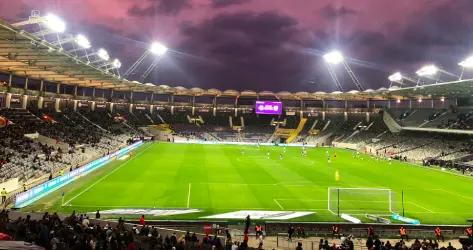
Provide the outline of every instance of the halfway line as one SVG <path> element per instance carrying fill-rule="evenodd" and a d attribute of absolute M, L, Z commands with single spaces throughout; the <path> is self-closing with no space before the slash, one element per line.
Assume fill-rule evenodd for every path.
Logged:
<path fill-rule="evenodd" d="M 187 204 L 187 208 L 191 207 L 190 206 L 190 202 L 191 190 L 191 183 L 189 183 L 188 187 L 188 191 Z"/>

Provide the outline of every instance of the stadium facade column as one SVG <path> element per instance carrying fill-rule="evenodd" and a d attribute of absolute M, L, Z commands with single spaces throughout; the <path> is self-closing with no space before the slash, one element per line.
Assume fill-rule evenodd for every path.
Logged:
<path fill-rule="evenodd" d="M 212 101 L 213 109 L 213 116 L 216 117 L 216 108 L 217 98 L 218 97 L 214 96 Z"/>
<path fill-rule="evenodd" d="M 434 99 L 432 97 L 431 102 L 431 108 L 434 108 Z"/>
<path fill-rule="evenodd" d="M 391 100 L 389 99 L 387 99 L 387 106 L 389 110 L 391 107 Z"/>
<path fill-rule="evenodd" d="M 191 97 L 192 110 L 192 114 L 194 117 L 195 113 L 195 95 Z"/>
<path fill-rule="evenodd" d="M 12 79 L 13 76 L 11 72 L 9 75 L 9 80 L 7 86 L 7 92 L 10 92 L 11 91 Z"/>
<path fill-rule="evenodd" d="M 55 111 L 57 112 L 61 112 L 60 109 L 60 98 L 58 97 L 56 98 L 55 99 Z"/>
<path fill-rule="evenodd" d="M 109 112 L 111 112 L 112 114 L 113 110 L 113 104 L 114 106 L 113 102 L 111 102 L 107 103 L 107 104 Z"/>
<path fill-rule="evenodd" d="M 128 109 L 129 113 L 133 113 L 133 106 L 134 106 L 131 102 L 128 106 Z"/>
<path fill-rule="evenodd" d="M 77 111 L 78 101 L 79 100 L 73 100 L 73 111 Z"/>
<path fill-rule="evenodd" d="M 324 99 L 322 99 L 322 120 L 325 121 L 325 117 L 326 103 Z"/>
<path fill-rule="evenodd" d="M 5 108 L 9 109 L 11 105 L 11 100 L 12 94 L 10 93 L 6 93 L 5 98 Z"/>
<path fill-rule="evenodd" d="M 129 113 L 133 113 L 133 93 L 135 92 L 131 91 L 130 92 L 130 102 L 128 108 Z"/>
<path fill-rule="evenodd" d="M 78 89 L 78 85 L 75 85 L 74 88 L 74 98 L 78 97 L 77 96 Z"/>
<path fill-rule="evenodd" d="M 29 77 L 26 77 L 25 80 L 25 82 L 23 90 L 23 94 L 21 98 L 21 107 L 22 109 L 26 109 L 27 108 L 28 98 L 27 92 L 28 88 Z"/>
<path fill-rule="evenodd" d="M 304 103 L 302 99 L 300 99 L 300 117 L 303 118 L 303 109 Z"/>
<path fill-rule="evenodd" d="M 92 101 L 91 104 L 91 111 L 95 111 L 96 106 L 96 102 L 94 101 Z"/>
<path fill-rule="evenodd" d="M 55 110 L 56 112 L 60 112 L 60 90 L 61 84 L 59 83 L 57 83 L 56 88 L 56 93 L 57 97 L 55 99 L 55 106 L 54 104 Z"/>
<path fill-rule="evenodd" d="M 38 109 L 42 109 L 44 104 L 44 97 L 43 99 L 44 93 L 44 81 L 45 80 L 41 79 L 40 84 L 38 95 L 37 107 Z"/>
<path fill-rule="evenodd" d="M 23 94 L 25 94 L 26 96 L 28 88 L 29 77 L 26 77 L 25 80 L 25 82 L 23 90 Z"/>
<path fill-rule="evenodd" d="M 150 99 L 150 103 L 149 110 L 150 114 L 153 114 L 154 108 L 154 104 L 153 106 L 154 100 L 154 92 L 151 92 Z"/>
<path fill-rule="evenodd" d="M 24 94 L 23 96 L 22 94 L 21 103 L 21 107 L 22 109 L 26 109 L 27 107 L 28 99 L 28 95 Z"/>
<path fill-rule="evenodd" d="M 10 72 L 9 76 L 9 80 L 7 86 L 7 93 L 5 95 L 5 106 L 6 108 L 10 108 L 11 104 L 11 98 L 12 94 L 10 93 L 11 89 L 12 79 L 12 75 Z"/>
<path fill-rule="evenodd" d="M 412 99 L 409 99 L 409 109 L 412 109 Z"/>
<path fill-rule="evenodd" d="M 38 109 L 42 109 L 44 104 L 44 100 L 43 96 L 39 96 L 38 99 L 37 103 L 37 107 Z"/>

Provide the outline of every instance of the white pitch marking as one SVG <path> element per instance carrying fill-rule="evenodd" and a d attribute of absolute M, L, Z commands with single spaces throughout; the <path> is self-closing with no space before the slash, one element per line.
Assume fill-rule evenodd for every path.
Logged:
<path fill-rule="evenodd" d="M 427 211 L 431 213 L 433 213 L 433 211 L 422 206 L 417 204 L 418 203 L 412 202 L 407 202 L 405 203 L 410 203 L 411 204 Z"/>
<path fill-rule="evenodd" d="M 143 153 L 151 147 L 152 144 L 150 144 L 150 146 L 149 146 L 142 151 L 130 158 L 129 158 L 124 162 L 110 172 L 106 175 L 101 178 L 89 186 L 78 194 L 73 197 L 64 203 L 64 205 L 68 205 L 70 202 L 78 197 L 89 190 L 97 184 L 112 174 L 126 164 L 131 160 L 135 158 Z"/>
<path fill-rule="evenodd" d="M 276 200 L 278 199 L 273 199 L 275 203 L 279 206 L 281 210 L 284 210 L 284 207 Z"/>
<path fill-rule="evenodd" d="M 191 189 L 191 183 L 189 183 L 188 187 L 188 191 L 187 204 L 187 208 L 191 207 L 190 206 Z"/>

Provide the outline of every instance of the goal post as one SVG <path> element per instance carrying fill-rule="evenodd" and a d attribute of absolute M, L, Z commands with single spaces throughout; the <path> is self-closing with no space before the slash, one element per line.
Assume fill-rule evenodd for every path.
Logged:
<path fill-rule="evenodd" d="M 389 215 L 396 211 L 395 204 L 395 195 L 391 189 L 379 188 L 356 188 L 334 187 L 328 187 L 328 210 L 333 214 L 339 216 L 343 213 L 354 214 L 366 214 L 385 215 Z"/>

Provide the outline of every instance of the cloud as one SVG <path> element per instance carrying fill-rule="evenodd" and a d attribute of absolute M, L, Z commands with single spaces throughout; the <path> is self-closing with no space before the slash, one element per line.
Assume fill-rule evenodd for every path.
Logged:
<path fill-rule="evenodd" d="M 191 6 L 191 1 L 187 0 L 148 0 L 148 3 L 144 6 L 140 6 L 139 4 L 135 4 L 130 8 L 128 10 L 128 14 L 132 16 L 139 17 L 145 17 L 154 16 L 159 14 L 170 15 L 175 15 L 179 14 L 183 10 Z"/>
<path fill-rule="evenodd" d="M 239 89 L 274 90 L 282 90 L 290 88 L 297 88 L 297 84 L 301 82 L 303 77 L 300 73 L 309 67 L 310 58 L 291 48 L 298 35 L 297 21 L 291 17 L 273 12 L 256 13 L 250 12 L 239 12 L 231 14 L 219 15 L 198 24 L 188 24 L 182 27 L 181 31 L 184 39 L 180 46 L 181 50 L 206 59 L 212 63 L 206 63 L 191 61 L 182 61 L 178 64 L 183 66 L 188 74 L 193 75 L 196 82 L 200 87 L 215 87 Z"/>
<path fill-rule="evenodd" d="M 252 0 L 212 0 L 211 2 L 213 7 L 216 8 L 222 8 L 231 6 L 236 5 L 238 5 L 250 2 Z"/>
<path fill-rule="evenodd" d="M 344 6 L 338 7 L 336 7 L 332 4 L 328 4 L 330 5 L 327 5 L 320 10 L 320 14 L 324 17 L 328 19 L 332 19 L 349 16 L 356 15 L 357 13 L 357 11 L 353 9 Z"/>

